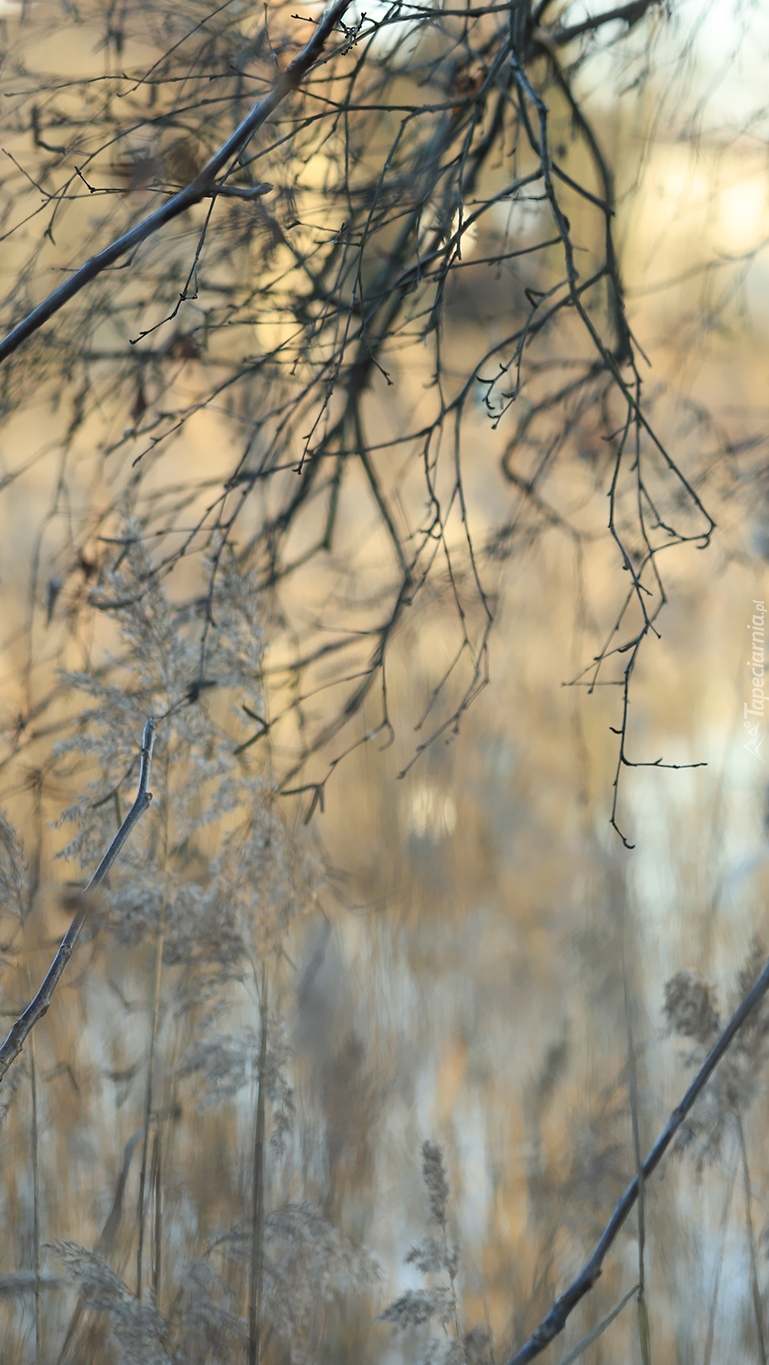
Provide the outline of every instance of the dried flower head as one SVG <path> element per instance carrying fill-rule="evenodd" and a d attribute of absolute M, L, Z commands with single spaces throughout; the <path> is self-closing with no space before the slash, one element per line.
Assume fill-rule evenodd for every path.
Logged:
<path fill-rule="evenodd" d="M 263 1264 L 263 1317 L 266 1330 L 280 1345 L 280 1358 L 294 1365 L 304 1365 L 320 1305 L 334 1301 L 343 1293 L 367 1288 L 380 1276 L 379 1266 L 364 1250 L 309 1203 L 289 1202 L 269 1213 L 264 1220 L 265 1244 Z M 222 1235 L 211 1250 L 226 1250 L 230 1259 L 247 1269 L 252 1236 L 251 1227 L 240 1226 Z"/>
<path fill-rule="evenodd" d="M 666 983 L 664 1011 L 671 1032 L 705 1046 L 711 1045 L 719 1033 L 721 1025 L 714 987 L 709 982 L 689 971 L 681 971 Z"/>
<path fill-rule="evenodd" d="M 216 1274 L 209 1261 L 200 1258 L 185 1267 L 180 1290 L 170 1322 L 174 1340 L 174 1362 L 186 1365 L 228 1365 L 231 1360 L 243 1358 L 243 1346 L 247 1336 L 247 1325 L 230 1304 L 231 1294 L 224 1280 Z"/>
<path fill-rule="evenodd" d="M 422 1172 L 429 1198 L 431 1221 L 440 1225 L 441 1237 L 427 1236 L 406 1255 L 406 1264 L 415 1265 L 421 1273 L 433 1280 L 426 1287 L 407 1291 L 392 1302 L 379 1316 L 380 1321 L 389 1322 L 395 1331 L 404 1332 L 410 1329 L 421 1333 L 420 1355 L 423 1365 L 448 1365 L 465 1361 L 465 1353 L 455 1281 L 461 1261 L 459 1247 L 447 1239 L 446 1212 L 450 1188 L 440 1145 L 425 1140 L 422 1149 Z M 442 1330 L 443 1336 L 433 1336 L 429 1328 L 434 1321 Z"/>
<path fill-rule="evenodd" d="M 769 1004 L 764 997 L 743 1025 L 678 1134 L 674 1149 L 679 1152 L 690 1146 L 695 1152 L 698 1171 L 720 1154 L 729 1130 L 736 1130 L 762 1082 L 769 1055 Z M 689 972 L 680 972 L 666 985 L 665 1011 L 671 1031 L 690 1042 L 685 1064 L 693 1069 L 701 1066 L 720 1033 L 721 1019 L 715 987 Z M 730 1013 L 744 999 L 763 967 L 766 953 L 757 937 L 752 943 L 745 962 L 736 975 L 730 1001 Z"/>
<path fill-rule="evenodd" d="M 172 1365 L 172 1358 L 167 1348 L 167 1327 L 161 1314 L 153 1306 L 138 1299 L 102 1256 L 73 1242 L 53 1243 L 51 1249 L 64 1261 L 67 1272 L 76 1283 L 87 1306 L 105 1318 L 111 1342 L 122 1365 Z"/>
<path fill-rule="evenodd" d="M 422 1148 L 422 1168 L 423 1178 L 428 1191 L 432 1220 L 444 1226 L 446 1219 L 446 1211 L 450 1188 L 443 1161 L 442 1151 L 439 1145 L 425 1141 Z"/>
<path fill-rule="evenodd" d="M 379 1320 L 391 1323 L 395 1329 L 403 1331 L 410 1327 L 419 1327 L 429 1323 L 432 1319 L 437 1318 L 444 1327 L 451 1323 L 453 1307 L 449 1290 L 443 1286 L 409 1291 L 390 1304 L 379 1316 Z"/>
<path fill-rule="evenodd" d="M 258 585 L 228 554 L 211 557 L 206 598 L 179 607 L 170 602 L 142 543 L 139 527 L 129 520 L 115 563 L 103 567 L 96 595 L 112 609 L 120 629 L 120 649 L 106 668 L 68 677 L 71 685 L 94 698 L 94 705 L 82 713 L 73 736 L 57 746 L 60 760 L 76 755 L 97 766 L 97 777 L 58 822 L 75 821 L 79 829 L 62 853 L 90 873 L 108 844 L 137 781 L 137 737 L 150 713 L 158 720 L 152 783 L 153 802 L 135 840 L 126 847 L 113 880 L 109 922 L 118 939 L 131 944 L 145 939 L 163 915 L 166 963 L 184 968 L 178 987 L 196 1007 L 251 969 L 251 964 L 276 950 L 293 917 L 311 901 L 312 865 L 305 849 L 299 848 L 278 812 L 275 789 L 254 751 L 238 744 L 251 725 L 242 707 L 245 698 L 259 710 L 262 645 Z"/>
<path fill-rule="evenodd" d="M 23 849 L 17 832 L 0 810 L 0 897 L 5 913 L 10 909 L 17 917 L 23 920 L 27 901 L 27 864 Z"/>

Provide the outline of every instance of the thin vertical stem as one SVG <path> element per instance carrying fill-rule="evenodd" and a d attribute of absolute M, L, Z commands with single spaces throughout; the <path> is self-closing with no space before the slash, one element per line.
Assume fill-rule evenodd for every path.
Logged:
<path fill-rule="evenodd" d="M 38 1116 L 38 1095 L 35 1040 L 34 1034 L 30 1041 L 30 1072 L 32 1111 L 31 1134 L 33 1186 L 33 1249 L 35 1284 L 34 1289 L 35 1311 L 35 1365 L 42 1365 L 42 1290 L 40 1248 L 41 1244 L 40 1219 L 39 1127 Z"/>
<path fill-rule="evenodd" d="M 248 1365 L 258 1365 L 260 1358 L 264 1215 L 264 1152 L 265 1106 L 264 1081 L 266 1065 L 268 992 L 266 967 L 262 966 L 260 1011 L 260 1048 L 257 1081 L 256 1108 L 254 1128 L 251 1261 L 250 1265 L 249 1306 Z"/>
<path fill-rule="evenodd" d="M 33 1265 L 35 1278 L 34 1291 L 35 1321 L 35 1365 L 42 1365 L 42 1308 L 41 1245 L 40 1174 L 39 1145 L 39 1109 L 35 1038 L 33 1033 L 30 1039 L 31 1131 L 31 1153 L 33 1196 Z M 27 936 L 27 924 L 40 883 L 43 829 L 42 816 L 42 780 L 35 781 L 34 792 L 35 844 L 30 866 L 26 912 L 23 924 L 23 931 L 28 988 L 31 993 L 31 977 L 29 965 L 29 946 Z"/>
<path fill-rule="evenodd" d="M 634 1158 L 638 1188 L 638 1277 L 637 1306 L 639 1345 L 643 1365 L 651 1365 L 651 1346 L 645 1288 L 645 1251 L 646 1223 L 645 1184 L 640 1134 L 637 1067 L 632 1014 L 632 1003 L 630 994 L 625 946 L 626 922 L 624 895 L 622 899 L 621 946 L 621 956 L 628 1055 L 629 1090 Z"/>
<path fill-rule="evenodd" d="M 160 904 L 156 933 L 155 972 L 149 1054 L 146 1079 L 142 1155 L 139 1186 L 139 1217 L 136 1282 L 136 1296 L 141 1300 L 143 1265 L 145 1196 L 149 1140 L 152 1111 L 154 1071 L 161 992 L 163 959 L 165 898 Z"/>
<path fill-rule="evenodd" d="M 156 1120 L 153 1153 L 153 1174 L 154 1208 L 152 1282 L 153 1301 L 157 1307 L 160 1301 L 161 1281 L 162 1221 L 162 1129 L 160 1117 L 156 1114 Z"/>
<path fill-rule="evenodd" d="M 747 1150 L 741 1118 L 737 1116 L 737 1125 L 742 1165 L 746 1215 L 746 1224 L 748 1235 L 751 1269 L 751 1282 L 759 1352 L 761 1365 L 767 1365 L 767 1358 L 763 1324 L 763 1307 L 758 1279 L 758 1262 L 752 1211 L 752 1195 Z"/>
<path fill-rule="evenodd" d="M 714 1339 L 716 1315 L 729 1213 L 734 1187 L 737 1167 L 735 1163 L 730 1177 L 723 1207 L 719 1231 L 718 1249 L 713 1287 L 710 1297 L 708 1320 L 708 1328 L 703 1361 L 703 1365 L 711 1365 L 711 1359 Z"/>

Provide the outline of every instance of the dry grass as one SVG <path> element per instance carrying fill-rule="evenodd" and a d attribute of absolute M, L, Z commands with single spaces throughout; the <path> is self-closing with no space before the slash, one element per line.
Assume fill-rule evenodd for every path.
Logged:
<path fill-rule="evenodd" d="M 609 381 L 574 307 L 535 333 L 541 302 L 563 286 L 563 251 L 537 183 L 496 202 L 514 173 L 537 172 L 512 86 L 472 104 L 489 45 L 510 17 L 484 13 L 468 37 L 462 14 L 384 51 L 354 77 L 365 43 L 324 69 L 255 146 L 243 182 L 268 162 L 275 198 L 221 202 L 184 307 L 179 297 L 205 222 L 204 208 L 146 249 L 140 268 L 108 274 L 2 375 L 0 989 L 9 1027 L 40 982 L 74 914 L 85 921 L 77 951 L 42 1020 L 0 1087 L 0 1360 L 2 1365 L 503 1365 L 578 1271 L 735 1004 L 755 980 L 769 939 L 765 767 L 747 753 L 745 628 L 755 599 L 766 600 L 763 86 L 746 114 L 749 81 L 735 57 L 715 79 L 711 47 L 660 13 L 567 48 L 561 68 L 533 55 L 530 70 L 551 103 L 551 136 L 560 168 L 593 196 L 558 182 L 585 278 L 605 250 L 604 192 L 576 114 L 585 111 L 616 172 L 616 238 L 638 352 L 637 391 L 685 486 Z M 6 308 L 16 316 L 68 265 L 152 207 L 168 182 L 199 166 L 297 46 L 297 23 L 188 1 L 61 14 L 44 0 L 11 29 L 2 98 L 14 101 L 4 146 L 35 178 L 14 167 L 0 183 Z M 593 1365 L 766 1362 L 769 1165 L 766 1007 L 756 1008 L 547 1359 Z M 151 803 L 98 896 L 81 895 L 136 793 L 142 728 L 157 720 Z M 499 100 L 501 142 L 480 166 L 464 214 L 489 206 L 451 255 L 458 208 L 433 176 L 440 143 L 445 185 L 466 177 Z M 344 349 L 358 291 L 383 289 L 352 358 Z M 728 30 L 746 67 L 763 41 L 759 18 Z M 589 293 L 590 318 L 608 336 L 613 317 L 606 291 Z M 515 344 L 500 341 L 531 328 L 514 405 Z M 609 830 L 620 737 L 619 823 L 633 850 Z M 699 497 L 720 527 L 706 554 Z M 566 8 L 545 13 L 554 56 Z M 650 590 L 662 638 L 641 621 Z M 733 104 L 702 102 L 702 90 L 726 89 Z"/>

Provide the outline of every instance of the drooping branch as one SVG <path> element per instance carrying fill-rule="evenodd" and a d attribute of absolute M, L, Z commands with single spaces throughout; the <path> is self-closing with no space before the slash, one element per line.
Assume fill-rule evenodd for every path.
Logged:
<path fill-rule="evenodd" d="M 621 660 L 623 700 L 611 821 L 625 840 L 616 806 L 624 768 L 633 766 L 626 743 L 628 693 L 636 659 L 667 599 L 657 557 L 675 543 L 706 544 L 714 523 L 657 425 L 635 361 L 637 346 L 625 313 L 622 264 L 614 242 L 616 199 L 612 166 L 577 90 L 563 49 L 612 23 L 636 24 L 658 0 L 636 0 L 566 29 L 531 0 L 440 11 L 399 0 L 373 21 L 346 26 L 340 0 L 313 29 L 311 40 L 276 82 L 270 33 L 236 23 L 221 49 L 213 36 L 194 52 L 199 83 L 178 97 L 157 62 L 125 92 L 126 74 L 109 78 L 121 101 L 143 85 L 169 91 L 161 106 L 119 103 L 122 122 L 106 124 L 100 107 L 84 123 L 99 134 L 86 141 L 75 130 L 65 155 L 81 147 L 87 160 L 75 171 L 90 193 L 162 192 L 169 200 L 91 260 L 19 326 L 32 328 L 118 253 L 198 201 L 226 195 L 232 211 L 194 231 L 195 245 L 164 231 L 165 247 L 78 297 L 68 347 L 58 338 L 41 359 L 51 375 L 65 353 L 82 376 L 69 442 L 107 373 L 117 375 L 115 418 L 126 408 L 103 453 L 130 455 L 143 534 L 169 537 L 156 571 L 169 576 L 184 557 L 215 544 L 211 584 L 226 541 L 258 569 L 261 591 L 282 596 L 273 621 L 293 630 L 293 582 L 335 564 L 345 506 L 361 469 L 376 525 L 388 544 L 388 566 L 366 608 L 358 600 L 352 633 L 334 603 L 320 629 L 341 627 L 331 716 L 316 702 L 315 649 L 300 630 L 279 686 L 290 682 L 269 728 L 313 705 L 300 724 L 301 746 L 287 756 L 281 790 L 345 731 L 325 773 L 364 736 L 389 732 L 384 671 L 396 631 L 386 625 L 395 610 L 399 629 L 426 587 L 456 612 L 460 666 L 449 671 L 436 700 L 448 704 L 432 735 L 452 730 L 485 678 L 491 569 L 473 550 L 473 519 L 462 512 L 464 442 L 478 405 L 496 431 L 524 393 L 526 407 L 502 458 L 502 474 L 543 523 L 560 529 L 557 489 L 543 487 L 581 425 L 588 445 L 615 450 L 609 528 L 631 587 L 606 647 L 588 665 L 591 692 Z M 165 502 L 143 488 L 139 466 L 159 458 L 204 411 L 225 415 L 238 451 L 198 508 L 192 481 Z M 466 375 L 455 378 L 444 361 L 469 289 L 483 290 L 490 266 L 505 284 L 499 336 L 487 338 L 480 314 L 467 333 Z M 418 341 L 433 368 L 414 423 L 400 424 L 397 436 L 370 441 L 383 413 L 382 379 L 399 406 Z M 423 468 L 427 503 L 396 496 L 386 452 L 398 449 Z M 122 138 L 129 160 L 108 167 L 122 188 L 95 189 L 81 175 Z M 274 117 L 263 145 L 245 145 L 294 83 L 290 117 Z M 265 81 L 266 94 L 243 119 L 245 79 Z M 59 207 L 83 195 L 74 178 L 43 198 Z M 547 457 L 530 470 L 542 428 L 561 427 Z M 204 612 L 196 688 L 205 686 L 210 621 Z M 16 403 L 32 372 L 21 365 L 4 370 Z M 380 38 L 406 23 L 417 41 L 391 50 Z M 273 166 L 276 196 L 265 201 L 263 183 L 229 184 L 233 177 L 258 180 Z M 579 163 L 558 134 L 565 99 Z M 524 218 L 531 211 L 551 218 L 534 241 Z M 451 426 L 456 432 L 454 472 L 440 450 Z M 376 690 L 382 702 L 374 725 L 361 720 Z M 326 778 L 312 771 L 301 787 L 317 796 Z M 563 362 L 552 342 L 556 329 L 573 349 Z M 34 285 L 37 259 L 31 254 L 21 279 Z M 178 517 L 190 505 L 196 512 L 177 539 Z M 200 172 L 198 150 L 219 147 Z M 105 611 L 121 604 L 91 597 L 89 604 Z M 456 583 L 466 570 L 468 592 L 461 602 Z M 67 112 L 51 102 L 50 128 Z M 192 700 L 185 679 L 178 705 Z M 145 344 L 163 326 L 163 344 Z M 335 22 L 345 38 L 328 42 Z"/>
<path fill-rule="evenodd" d="M 155 734 L 155 721 L 150 717 L 145 726 L 142 743 L 138 791 L 134 802 L 92 878 L 78 898 L 78 908 L 39 990 L 22 1015 L 16 1020 L 0 1050 L 0 1084 L 21 1050 L 32 1029 L 48 1010 L 55 990 L 74 949 L 93 902 L 92 893 L 101 885 L 118 856 L 129 835 L 150 803 L 153 795 L 148 791 Z"/>

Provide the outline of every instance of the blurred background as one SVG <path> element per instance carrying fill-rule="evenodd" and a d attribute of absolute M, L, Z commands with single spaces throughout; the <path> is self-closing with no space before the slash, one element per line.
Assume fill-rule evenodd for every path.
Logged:
<path fill-rule="evenodd" d="M 758 5 L 673 3 L 590 25 L 593 8 L 576 2 L 529 9 L 525 71 L 547 109 L 561 226 L 540 172 L 534 102 L 510 69 L 497 80 L 513 12 L 380 7 L 347 15 L 328 62 L 259 131 L 228 182 L 245 192 L 265 177 L 270 196 L 208 199 L 96 281 L 3 366 L 1 400 L 3 1011 L 9 1027 L 42 978 L 82 888 L 134 796 L 143 720 L 159 716 L 153 805 L 97 903 L 50 1011 L 2 1085 L 0 1319 L 3 1361 L 506 1361 L 584 1262 L 636 1166 L 633 1131 L 646 1153 L 687 1085 L 700 1036 L 671 1005 L 666 983 L 688 971 L 725 1018 L 767 938 L 767 756 L 745 724 L 757 605 L 767 600 L 768 20 Z M 3 51 L 2 282 L 8 328 L 72 269 L 192 177 L 307 39 L 309 23 L 276 8 L 53 5 L 0 4 Z M 767 1108 L 762 1024 L 731 1077 L 645 1192 L 642 1248 L 635 1214 L 547 1360 L 561 1361 L 644 1276 L 648 1339 L 634 1299 L 583 1352 L 587 1362 L 765 1361 L 769 1320 Z M 439 1144 L 451 1193 L 441 1222 L 423 1178 L 423 1142 Z M 568 250 L 592 287 L 570 294 Z M 406 1261 L 428 1235 L 440 1251 Z"/>

